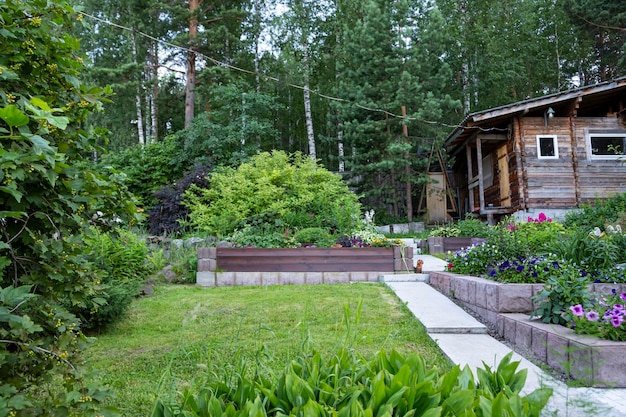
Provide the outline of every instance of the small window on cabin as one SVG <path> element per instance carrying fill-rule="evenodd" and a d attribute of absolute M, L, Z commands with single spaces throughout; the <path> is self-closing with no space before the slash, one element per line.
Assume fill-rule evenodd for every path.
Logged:
<path fill-rule="evenodd" d="M 591 159 L 623 159 L 626 154 L 626 132 L 621 133 L 589 133 L 589 142 L 591 150 Z"/>
<path fill-rule="evenodd" d="M 538 159 L 558 159 L 558 143 L 556 135 L 537 135 L 537 139 Z"/>

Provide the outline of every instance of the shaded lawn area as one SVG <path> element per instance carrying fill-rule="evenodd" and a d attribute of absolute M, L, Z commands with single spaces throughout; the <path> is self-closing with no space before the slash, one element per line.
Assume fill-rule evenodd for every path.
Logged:
<path fill-rule="evenodd" d="M 418 352 L 430 366 L 445 370 L 451 367 L 437 346 L 427 335 L 423 327 L 389 289 L 381 284 L 352 284 L 206 288 L 168 285 L 157 286 L 154 296 L 136 300 L 123 320 L 98 337 L 88 353 L 88 361 L 98 371 L 96 375 L 115 392 L 114 405 L 126 416 L 148 416 L 156 398 L 171 398 L 186 387 L 200 387 L 203 381 L 229 369 L 259 371 L 268 374 L 279 371 L 300 352 L 315 350 L 327 358 L 345 345 L 368 358 L 378 351 L 395 349 L 401 353 Z"/>

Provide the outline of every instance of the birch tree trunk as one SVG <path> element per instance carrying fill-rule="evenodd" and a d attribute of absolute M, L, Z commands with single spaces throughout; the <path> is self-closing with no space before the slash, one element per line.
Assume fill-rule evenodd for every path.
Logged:
<path fill-rule="evenodd" d="M 306 128 L 309 147 L 309 154 L 312 160 L 317 159 L 316 152 L 316 147 L 313 126 L 310 95 L 309 72 L 309 61 L 308 50 L 309 46 L 305 36 L 303 34 L 303 54 L 304 76 L 304 102 L 305 112 Z"/>
<path fill-rule="evenodd" d="M 151 113 L 152 128 L 151 133 L 151 137 L 153 142 L 157 142 L 159 140 L 158 133 L 158 106 L 159 84 L 158 72 L 159 68 L 158 47 L 158 43 L 154 42 L 153 46 L 152 59 L 152 68 L 153 88 L 151 100 L 152 100 Z"/>
<path fill-rule="evenodd" d="M 185 90 L 186 94 L 185 103 L 185 117 L 184 128 L 190 128 L 195 112 L 195 86 L 196 70 L 195 66 L 196 60 L 196 51 L 195 53 L 198 25 L 198 21 L 195 13 L 199 6 L 199 0 L 189 0 L 188 3 L 191 16 L 189 22 L 189 47 L 187 52 L 186 69 L 186 83 Z"/>
<path fill-rule="evenodd" d="M 145 146 L 145 139 L 143 121 L 142 106 L 142 102 L 141 98 L 142 94 L 142 76 L 140 75 L 137 80 L 136 95 L 135 99 L 137 119 L 138 139 L 141 146 Z M 137 59 L 137 51 L 135 33 L 134 29 L 131 33 L 131 37 L 133 60 L 134 64 L 138 64 Z"/>

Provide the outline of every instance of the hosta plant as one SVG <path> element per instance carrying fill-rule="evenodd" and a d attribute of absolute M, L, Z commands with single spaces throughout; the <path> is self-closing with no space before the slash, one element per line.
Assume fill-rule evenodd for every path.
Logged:
<path fill-rule="evenodd" d="M 550 397 L 553 390 L 542 388 L 524 396 L 520 394 L 526 379 L 526 370 L 517 371 L 518 362 L 511 362 L 511 354 L 506 355 L 494 371 L 486 365 L 484 369 L 479 369 L 475 378 L 470 369 L 457 366 L 447 373 L 440 376 L 436 369 L 429 370 L 421 357 L 415 354 L 403 356 L 394 351 L 388 353 L 381 351 L 370 360 L 357 356 L 348 349 L 342 349 L 329 360 L 324 360 L 318 353 L 302 354 L 295 359 L 278 375 L 250 374 L 244 370 L 218 378 L 213 378 L 198 390 L 187 389 L 176 402 L 158 400 L 151 417 L 180 416 L 311 416 L 334 416 L 341 417 L 364 416 L 486 416 L 505 415 L 515 417 L 538 416 Z"/>

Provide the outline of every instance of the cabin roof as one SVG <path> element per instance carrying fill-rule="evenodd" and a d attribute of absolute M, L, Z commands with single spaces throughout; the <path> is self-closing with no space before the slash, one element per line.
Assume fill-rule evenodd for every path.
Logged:
<path fill-rule="evenodd" d="M 517 116 L 532 117 L 543 117 L 549 108 L 554 109 L 554 117 L 606 117 L 608 113 L 619 112 L 624 112 L 624 102 L 626 98 L 626 76 L 614 80 L 535 98 L 472 113 L 466 116 L 460 124 L 448 137 L 445 142 L 445 146 L 449 154 L 453 155 L 461 151 L 463 146 L 472 135 L 478 131 L 501 131 L 509 129 L 512 118 Z"/>

